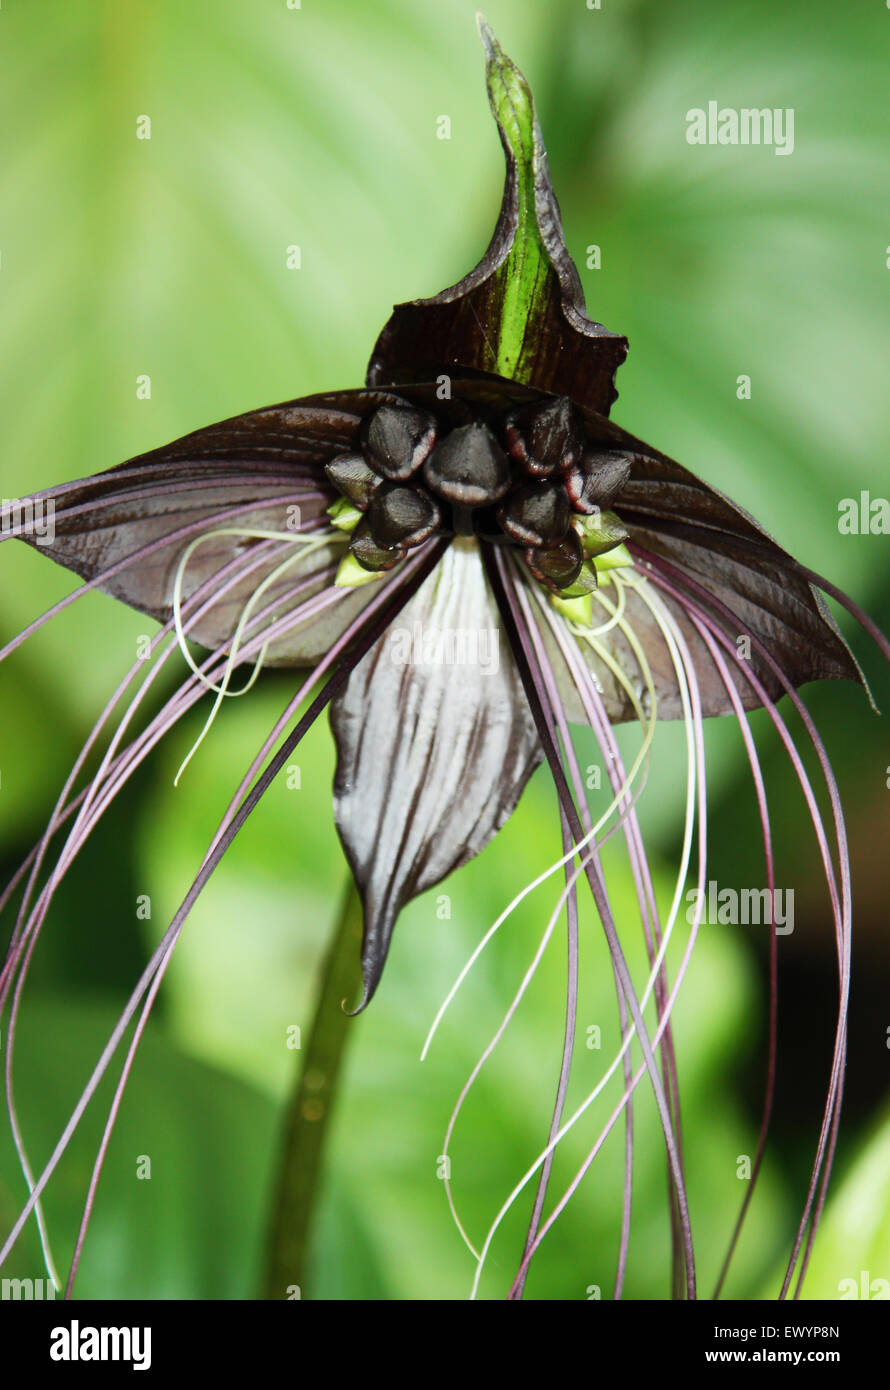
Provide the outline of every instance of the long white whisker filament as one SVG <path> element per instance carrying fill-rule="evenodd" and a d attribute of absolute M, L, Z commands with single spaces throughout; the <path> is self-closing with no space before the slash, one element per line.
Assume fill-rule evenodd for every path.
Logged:
<path fill-rule="evenodd" d="M 542 628 L 537 622 L 524 584 L 516 583 L 516 597 L 522 611 L 562 744 L 564 758 L 585 832 L 591 827 L 587 797 L 555 674 L 546 651 Z M 556 616 L 554 600 L 545 600 L 537 584 L 532 588 L 574 683 L 588 723 L 598 740 L 615 796 L 620 796 L 625 771 L 610 744 L 611 731 L 606 719 L 598 725 L 590 710 L 587 687 L 594 685 L 586 669 L 580 680 L 572 661 L 580 662 L 580 653 Z M 621 815 L 610 831 L 596 842 L 595 855 L 598 859 L 606 842 L 620 830 L 631 847 L 636 821 L 634 806 L 648 783 L 649 767 L 648 746 L 654 733 L 656 696 L 645 656 L 641 653 L 640 665 L 648 691 L 652 715 L 648 729 L 640 700 L 622 671 L 617 672 L 643 729 L 646 757 L 638 791 L 621 806 Z M 633 1109 L 629 1105 L 626 1112 L 625 1164 L 621 1235 L 616 1273 L 616 1298 L 622 1284 L 630 1237 L 633 1179 Z M 557 1100 L 548 1133 L 548 1142 L 555 1136 L 561 1123 L 571 1075 L 573 1040 L 566 1025 Z M 551 1174 L 554 1154 L 546 1158 L 539 1175 L 524 1253 L 529 1252 L 538 1230 Z M 626 1036 L 628 1001 L 615 959 L 611 961 L 615 982 L 621 1037 Z M 613 613 L 606 627 L 623 617 L 626 591 L 621 587 L 617 609 L 606 608 Z M 521 1297 L 526 1274 L 514 1280 L 509 1296 L 512 1301 Z M 629 1053 L 624 1055 L 623 1066 L 625 1085 L 629 1085 L 632 1073 Z M 594 649 L 601 646 L 594 637 L 592 619 L 582 631 L 589 633 Z M 563 815 L 564 849 L 570 842 L 566 823 Z M 523 572 L 517 563 L 513 571 L 521 578 Z M 641 914 L 647 909 L 640 896 Z"/>
<path fill-rule="evenodd" d="M 667 644 L 678 680 L 687 737 L 687 792 L 683 850 L 675 892 L 660 946 L 640 1000 L 640 1013 L 645 1008 L 654 988 L 676 924 L 691 857 L 697 797 L 703 778 L 693 727 L 692 704 L 686 671 L 674 633 L 672 620 L 663 605 L 653 595 L 654 607 L 648 604 Z M 470 1297 L 475 1299 L 487 1255 L 497 1230 L 519 1195 L 561 1140 L 574 1126 L 602 1091 L 620 1064 L 636 1033 L 636 1026 L 631 1023 L 623 1043 L 598 1084 L 560 1129 L 514 1187 L 489 1228 L 479 1258 Z M 690 940 L 671 998 L 675 997 L 683 977 L 700 920 L 698 910 Z M 659 1021 L 654 1040 L 659 1039 L 669 1021 L 666 1017 Z M 704 877 L 704 870 L 700 867 L 700 882 Z M 575 847 L 575 853 L 582 849 L 580 844 Z M 700 907 L 703 896 L 699 894 L 698 903 Z M 642 585 L 633 584 L 640 591 Z"/>
<path fill-rule="evenodd" d="M 767 711 L 789 755 L 808 806 L 822 857 L 835 925 L 839 975 L 839 1007 L 829 1089 L 806 1201 L 780 1296 L 784 1300 L 791 1282 L 808 1222 L 807 1244 L 802 1256 L 794 1297 L 799 1298 L 802 1280 L 825 1195 L 838 1124 L 846 1048 L 847 1014 L 850 984 L 852 908 L 849 855 L 845 823 L 837 783 L 826 750 L 806 706 L 764 644 L 748 629 L 752 643 L 779 681 L 802 720 L 819 761 L 831 802 L 842 890 L 839 898 L 835 869 L 818 805 L 794 742 L 766 688 L 749 667 L 726 632 L 702 606 L 677 587 L 670 576 L 676 574 L 682 584 L 709 599 L 724 617 L 736 617 L 724 605 L 702 590 L 695 580 L 660 559 L 657 566 L 647 559 L 653 582 L 694 611 L 731 658 Z"/>
<path fill-rule="evenodd" d="M 22 924 L 15 943 L 15 949 L 19 962 L 10 1015 L 6 1064 L 6 1095 L 8 1116 L 21 1167 L 30 1192 L 34 1192 L 34 1182 L 17 1117 L 12 1086 L 13 1041 L 18 1010 L 32 952 L 56 888 L 81 844 L 129 775 L 126 752 L 120 769 L 110 761 L 139 704 L 167 658 L 177 647 L 172 640 L 160 660 L 150 667 L 146 678 L 125 712 L 90 786 L 86 788 L 77 816 L 55 865 L 31 913 Z M 131 746 L 138 762 L 168 727 L 163 711 Z M 138 662 L 123 683 L 90 738 L 66 784 L 66 789 L 70 787 L 88 749 L 118 698 L 142 664 Z M 27 911 L 27 900 L 49 838 L 60 819 L 61 804 L 65 795 L 64 790 L 45 834 L 21 911 Z M 60 1288 L 47 1243 L 43 1249 L 48 1272 Z M 296 624 L 301 620 L 299 608 L 285 620 L 279 620 L 268 629 L 271 633 L 286 620 Z M 35 1216 L 44 1237 L 42 1209 L 38 1201 L 34 1203 Z M 170 624 L 153 638 L 152 649 L 163 640 Z M 215 603 L 221 591 L 217 588 L 213 598 L 201 608 L 202 612 Z M 0 999 L 4 998 L 12 982 L 11 974 L 0 992 Z M 226 587 L 237 581 L 245 570 L 243 565 Z M 199 687 L 184 704 L 193 703 L 200 695 Z M 317 599 L 301 606 L 304 610 L 318 604 Z M 102 788 L 102 778 L 108 770 L 108 784 Z M 204 665 L 211 666 L 216 657 L 212 654 Z M 151 729 L 156 726 L 158 732 L 151 738 Z M 332 601 L 341 596 L 331 591 Z"/>
<path fill-rule="evenodd" d="M 513 1017 L 533 978 L 561 914 L 562 909 L 579 877 L 585 871 L 580 864 L 573 871 L 560 894 L 533 958 L 501 1022 L 491 1040 L 474 1066 L 457 1099 L 447 1127 L 441 1155 L 447 1157 L 452 1134 L 464 1103 L 484 1065 L 495 1049 Z M 480 1256 L 473 1246 L 459 1218 L 453 1198 L 450 1177 L 445 1177 L 444 1182 L 451 1213 L 458 1231 L 473 1256 L 478 1260 Z"/>
<path fill-rule="evenodd" d="M 299 505 L 307 501 L 324 500 L 319 493 L 304 489 L 288 494 L 279 494 L 272 498 L 260 501 L 253 499 L 183 526 L 158 537 L 137 549 L 87 580 L 76 590 L 62 598 L 24 628 L 0 650 L 0 663 L 54 617 L 89 593 L 106 585 L 111 578 L 179 541 L 186 541 L 215 523 L 234 520 L 239 516 L 293 503 Z M 115 500 L 110 497 L 96 499 L 89 504 L 89 510 Z M 85 511 L 86 507 L 68 509 L 67 514 Z M 145 490 L 141 488 L 138 495 L 145 496 Z M 65 513 L 57 513 L 57 521 Z"/>
<path fill-rule="evenodd" d="M 136 676 L 146 670 L 144 662 L 137 662 L 123 680 L 88 738 L 67 779 L 37 850 L 19 910 L 10 946 L 9 966 L 4 968 L 0 997 L 1 1008 L 14 980 L 9 967 L 15 967 L 16 956 L 20 960 L 22 973 L 15 994 L 9 1026 L 5 1078 L 7 1113 L 20 1167 L 29 1190 L 33 1192 L 33 1176 L 17 1113 L 12 1082 L 12 1067 L 17 1007 L 30 955 L 29 950 L 22 959 L 30 937 L 38 932 L 45 912 L 28 917 L 28 906 L 49 842 L 60 819 L 67 796 L 92 746 L 123 692 Z M 61 1285 L 53 1257 L 42 1206 L 38 1200 L 34 1210 L 46 1270 L 55 1287 L 60 1290 Z M 172 642 L 159 661 L 148 667 L 146 677 L 118 730 L 117 740 L 168 656 L 176 646 Z M 170 630 L 170 622 L 152 639 L 149 650 L 152 654 Z M 209 579 L 190 600 L 190 606 L 197 606 L 203 593 L 215 582 Z M 233 567 L 231 563 L 215 576 L 216 582 Z M 236 574 L 225 587 L 238 580 Z M 85 800 L 89 800 L 89 789 L 85 789 Z M 101 776 L 101 767 L 95 778 Z"/>
<path fill-rule="evenodd" d="M 200 893 L 212 868 L 214 849 L 219 840 L 219 832 L 207 852 L 191 888 L 140 977 L 50 1156 L 0 1251 L 0 1265 L 6 1258 L 68 1145 L 135 1012 L 149 987 L 160 964 L 181 933 L 193 900 Z M 392 600 L 392 595 L 384 589 L 356 616 L 309 673 L 297 699 L 302 699 L 319 683 L 330 667 L 338 662 L 351 641 L 365 628 L 371 616 Z M 416 561 L 407 561 L 400 571 L 399 582 L 404 582 L 430 559 L 419 549 Z M 236 812 L 230 807 L 221 824 L 230 830 L 240 815 L 250 814 L 243 801 Z M 335 589 L 334 597 L 339 600 L 344 595 Z M 285 624 L 285 620 L 279 620 L 272 628 Z"/>
<path fill-rule="evenodd" d="M 620 809 L 621 801 L 629 792 L 648 757 L 654 735 L 655 721 L 653 716 L 650 728 L 621 789 L 613 799 L 604 815 L 580 842 L 552 864 L 517 894 L 483 936 L 462 969 L 440 1007 L 429 1030 L 421 1052 L 421 1060 L 424 1060 L 434 1037 L 444 1016 L 474 965 L 493 937 L 513 912 L 526 897 L 584 849 L 599 832 L 616 809 Z M 629 694 L 639 710 L 640 718 L 644 718 L 642 708 L 625 675 L 621 673 Z M 651 681 L 647 663 L 644 670 Z"/>
<path fill-rule="evenodd" d="M 561 912 L 563 906 L 583 869 L 583 864 L 573 871 L 561 893 L 532 964 L 525 976 L 502 1022 L 482 1055 L 475 1065 L 457 1100 L 448 1124 L 442 1150 L 443 1156 L 447 1156 L 451 1137 L 461 1110 L 469 1092 L 485 1063 L 494 1050 L 514 1014 L 532 979 Z M 594 837 L 606 822 L 614 810 L 625 798 L 631 779 L 631 775 L 616 793 L 612 802 L 589 834 Z M 450 1181 L 446 1177 L 445 1184 L 450 1208 L 458 1230 L 474 1257 L 478 1259 L 478 1255 L 471 1243 L 457 1215 L 451 1192 Z M 622 813 L 622 818 L 630 813 L 633 802 Z M 621 820 L 614 829 L 620 828 Z"/>
<path fill-rule="evenodd" d="M 198 679 L 215 693 L 216 698 L 200 733 L 182 762 L 174 778 L 174 786 L 178 786 L 180 778 L 212 728 L 224 698 L 244 695 L 252 688 L 259 676 L 265 657 L 267 645 L 260 651 L 248 680 L 240 690 L 232 692 L 229 686 L 237 661 L 242 635 L 259 599 L 297 561 L 305 558 L 335 540 L 343 540 L 342 535 L 333 529 L 318 536 L 254 530 L 246 528 L 229 528 L 210 532 L 191 542 L 184 553 L 177 568 L 174 584 L 173 607 L 177 636 L 184 657 Z M 297 551 L 280 562 L 261 582 L 247 599 L 234 631 L 222 679 L 217 686 L 202 674 L 189 653 L 181 620 L 180 608 L 182 585 L 189 560 L 199 545 L 215 539 L 222 535 L 229 535 L 247 539 L 289 541 L 297 547 Z"/>
<path fill-rule="evenodd" d="M 583 705 L 585 714 L 606 753 L 607 776 L 616 789 L 623 774 L 623 761 L 596 682 L 591 677 L 575 644 L 556 620 L 548 604 L 544 609 L 555 640 L 565 659 Z M 623 827 L 650 967 L 654 962 L 656 948 L 661 939 L 661 928 L 652 879 L 638 817 L 632 809 Z M 679 1096 L 672 1033 L 669 1025 L 664 1034 L 662 1062 L 665 1088 L 669 1092 L 672 1121 L 676 1136 L 678 1158 L 682 1163 L 681 1150 Z M 675 1205 L 674 1174 L 668 1157 L 669 1181 L 672 1189 L 671 1228 L 675 1278 L 679 1280 L 681 1273 L 678 1263 L 682 1241 L 680 1215 Z M 648 689 L 651 678 L 646 655 L 629 622 L 623 632 L 645 677 L 653 719 L 657 714 L 654 690 Z M 624 611 L 628 589 L 621 576 L 632 579 L 633 571 L 623 569 L 606 576 L 618 587 L 620 599 L 616 610 L 599 588 L 594 596 L 605 611 L 616 614 Z M 621 668 L 610 656 L 606 647 L 601 654 L 629 695 L 634 708 L 638 710 L 638 701 Z M 665 1009 L 669 982 L 667 971 L 663 968 L 655 990 L 657 1014 L 661 1015 Z M 623 1277 L 624 1228 L 613 1297 L 619 1298 Z M 575 634 L 582 641 L 587 630 L 580 629 Z M 625 1082 L 629 1085 L 630 1077 L 625 1066 Z"/>
<path fill-rule="evenodd" d="M 673 1008 L 689 964 L 704 911 L 704 898 L 703 889 L 706 876 L 706 845 L 704 841 L 704 770 L 700 762 L 699 767 L 701 816 L 698 889 L 694 916 L 689 938 L 674 986 L 667 1000 L 653 1039 L 653 1047 L 657 1044 L 668 1025 Z M 523 1262 L 526 1266 L 536 1252 L 544 1238 L 567 1205 L 602 1146 L 627 1103 L 646 1072 L 645 1064 L 637 1070 L 630 1085 L 622 1096 L 575 1176 L 543 1225 L 533 1246 L 527 1253 Z M 663 622 L 669 625 L 682 649 L 684 659 L 689 662 L 690 676 L 695 677 L 688 648 L 672 616 L 656 595 L 651 592 L 643 598 L 661 628 Z M 696 734 L 700 737 L 702 724 L 700 709 L 692 711 Z M 655 600 L 655 609 L 649 602 L 650 598 Z"/>
<path fill-rule="evenodd" d="M 602 625 L 589 631 L 589 636 L 597 638 L 606 634 L 621 622 L 625 612 L 627 591 L 621 577 L 621 571 L 617 570 L 606 576 L 615 584 L 618 594 L 618 602 L 617 607 L 612 606 L 599 588 L 592 593 L 592 598 L 601 606 L 611 613 L 611 617 Z"/>

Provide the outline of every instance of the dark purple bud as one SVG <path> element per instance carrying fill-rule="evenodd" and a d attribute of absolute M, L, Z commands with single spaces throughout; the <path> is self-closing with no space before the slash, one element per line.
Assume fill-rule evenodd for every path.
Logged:
<path fill-rule="evenodd" d="M 509 489 L 511 480 L 508 460 L 491 431 L 484 424 L 474 423 L 454 430 L 433 450 L 424 467 L 424 478 L 432 490 L 456 506 L 470 508 L 485 506 L 500 500 Z"/>
<path fill-rule="evenodd" d="M 437 427 L 433 417 L 409 405 L 385 405 L 375 412 L 369 423 L 366 439 L 366 446 L 372 465 L 383 476 L 394 481 L 405 481 L 420 469 L 435 444 Z"/>
<path fill-rule="evenodd" d="M 577 411 L 568 398 L 563 396 L 527 407 L 508 421 L 505 430 L 509 450 L 528 473 L 535 477 L 547 477 L 557 469 L 566 470 L 580 461 L 583 445 L 583 437 Z"/>
<path fill-rule="evenodd" d="M 562 541 L 556 545 L 547 547 L 529 547 L 525 552 L 525 560 L 534 577 L 553 592 L 558 592 L 574 584 L 581 572 L 584 558 L 579 538 L 574 531 L 570 530 Z"/>
<path fill-rule="evenodd" d="M 571 470 L 566 476 L 565 483 L 567 492 L 576 511 L 587 514 L 609 507 L 629 478 L 632 466 L 632 455 L 621 451 L 608 451 L 600 453 L 586 452 L 579 465 Z"/>
<path fill-rule="evenodd" d="M 361 454 L 344 454 L 325 465 L 325 473 L 334 487 L 360 510 L 366 511 L 370 505 L 375 493 L 383 484 L 382 478 L 371 469 Z"/>
<path fill-rule="evenodd" d="M 515 541 L 532 546 L 549 546 L 561 541 L 569 527 L 571 512 L 565 489 L 560 485 L 543 482 L 529 482 L 520 485 L 512 491 L 499 510 L 498 517 L 504 532 Z"/>
<path fill-rule="evenodd" d="M 367 517 L 358 524 L 352 538 L 349 548 L 361 566 L 370 571 L 382 571 L 392 569 L 405 555 L 405 548 L 398 546 L 382 546 L 374 539 Z"/>
<path fill-rule="evenodd" d="M 394 485 L 383 487 L 374 500 L 368 514 L 368 524 L 374 540 L 382 547 L 400 546 L 413 547 L 427 539 L 438 529 L 441 519 L 440 510 L 433 498 L 421 488 Z"/>

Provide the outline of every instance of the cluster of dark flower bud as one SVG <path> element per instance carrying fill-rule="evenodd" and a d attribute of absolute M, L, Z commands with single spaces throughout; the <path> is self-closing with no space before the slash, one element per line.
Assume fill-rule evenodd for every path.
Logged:
<path fill-rule="evenodd" d="M 388 570 L 404 558 L 406 552 L 436 534 L 474 535 L 489 541 L 522 546 L 527 565 L 536 578 L 554 592 L 569 592 L 580 580 L 587 560 L 620 544 L 626 534 L 615 519 L 602 521 L 602 512 L 612 504 L 631 473 L 632 456 L 624 452 L 590 448 L 578 412 L 567 397 L 551 397 L 506 414 L 497 433 L 481 420 L 447 430 L 430 414 L 405 402 L 382 405 L 365 423 L 360 452 L 341 455 L 326 465 L 327 478 L 355 511 L 350 549 L 361 568 L 374 572 Z"/>

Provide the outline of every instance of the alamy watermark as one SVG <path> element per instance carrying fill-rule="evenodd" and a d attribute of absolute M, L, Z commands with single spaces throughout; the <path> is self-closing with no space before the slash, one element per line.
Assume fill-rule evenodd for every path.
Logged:
<path fill-rule="evenodd" d="M 77 1320 L 71 1320 L 68 1326 L 58 1326 L 51 1329 L 49 1355 L 51 1360 L 59 1362 L 110 1361 L 131 1363 L 133 1371 L 149 1370 L 152 1363 L 151 1349 L 152 1327 L 118 1327 L 83 1325 Z"/>
<path fill-rule="evenodd" d="M 394 627 L 389 634 L 390 657 L 394 665 L 435 666 L 447 665 L 477 667 L 484 676 L 494 675 L 499 669 L 499 629 L 439 628 L 416 621 L 409 627 Z"/>
<path fill-rule="evenodd" d="M 686 141 L 691 145 L 757 145 L 772 146 L 776 155 L 790 155 L 794 149 L 794 108 L 738 108 L 719 107 L 717 100 L 710 100 L 705 108 L 692 108 L 686 112 Z"/>
<path fill-rule="evenodd" d="M 716 925 L 774 925 L 777 935 L 790 935 L 794 928 L 794 889 L 747 888 L 743 889 L 722 888 L 712 879 L 705 889 L 691 888 L 686 894 L 686 900 L 689 905 L 686 915 L 689 924 L 693 925 L 698 913 L 703 924 Z"/>
<path fill-rule="evenodd" d="M 0 1301 L 40 1301 L 55 1300 L 57 1290 L 52 1280 L 48 1278 L 43 1278 L 21 1277 L 23 1278 L 3 1278 L 0 1282 Z"/>
<path fill-rule="evenodd" d="M 879 534 L 890 535 L 890 500 L 879 496 L 873 497 L 869 490 L 862 490 L 858 497 L 850 497 L 841 499 L 838 504 L 838 529 L 841 534 L 852 535 Z"/>
<path fill-rule="evenodd" d="M 38 545 L 52 545 L 55 538 L 55 507 L 54 498 L 36 498 L 20 499 L 0 499 L 0 533 L 10 535 L 33 537 Z"/>

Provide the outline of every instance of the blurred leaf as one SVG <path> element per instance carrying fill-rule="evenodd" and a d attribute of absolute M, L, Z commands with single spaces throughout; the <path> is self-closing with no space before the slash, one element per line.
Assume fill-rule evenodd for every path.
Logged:
<path fill-rule="evenodd" d="M 258 1248 L 265 1208 L 267 1156 L 275 1137 L 275 1108 L 255 1090 L 215 1069 L 181 1055 L 154 1025 L 148 1027 L 123 1101 L 99 1187 L 76 1287 L 80 1298 L 252 1298 L 259 1269 Z M 76 1003 L 49 997 L 30 1002 L 23 1012 L 15 1065 L 21 1122 L 35 1171 L 49 1155 L 118 1015 L 107 1003 Z M 54 1252 L 64 1279 L 113 1086 L 106 1080 L 47 1190 L 45 1208 Z M 0 1142 L 0 1180 L 5 1191 L 4 1215 L 27 1196 L 6 1126 Z M 22 1235 L 17 1268 L 35 1279 L 44 1277 L 32 1222 Z M 145 1158 L 150 1159 L 150 1177 L 138 1177 Z"/>
<path fill-rule="evenodd" d="M 860 1150 L 848 1173 L 838 1181 L 827 1205 L 815 1243 L 802 1295 L 806 1299 L 827 1299 L 873 1297 L 890 1298 L 890 1190 L 887 1179 L 890 1168 L 890 1115 L 885 1115 L 881 1123 Z"/>

